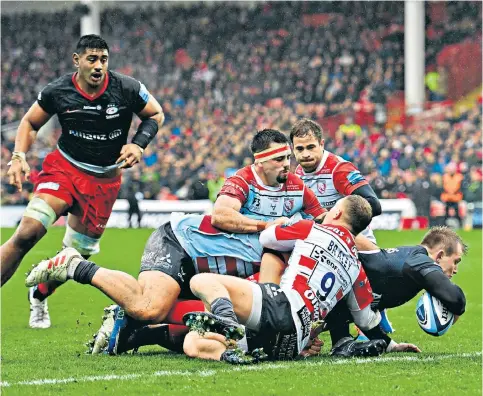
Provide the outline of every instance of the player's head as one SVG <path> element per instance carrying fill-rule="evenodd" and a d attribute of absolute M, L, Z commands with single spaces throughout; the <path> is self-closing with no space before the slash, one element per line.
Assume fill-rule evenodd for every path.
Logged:
<path fill-rule="evenodd" d="M 440 265 L 444 273 L 450 278 L 457 273 L 457 267 L 461 260 L 462 256 L 467 253 L 468 247 L 454 230 L 444 226 L 437 227 L 432 227 L 424 237 L 421 243 L 428 251 L 429 256 L 439 265 Z"/>
<path fill-rule="evenodd" d="M 321 161 L 324 150 L 324 145 L 323 132 L 321 126 L 317 123 L 309 119 L 301 119 L 294 124 L 291 130 L 290 136 L 296 161 L 301 165 L 305 172 L 313 172 L 317 168 Z"/>
<path fill-rule="evenodd" d="M 255 165 L 257 170 L 257 174 L 261 177 L 263 182 L 270 186 L 276 186 L 283 183 L 287 180 L 290 164 L 291 151 L 289 141 L 285 135 L 278 130 L 270 129 L 266 129 L 257 132 L 252 141 L 251 146 L 251 150 L 255 158 Z"/>
<path fill-rule="evenodd" d="M 99 36 L 91 34 L 92 35 L 85 35 L 80 38 L 77 44 L 75 53 L 73 55 L 74 66 L 78 69 L 78 76 L 82 79 L 92 88 L 97 88 L 103 84 L 107 71 L 108 67 L 109 47 L 105 40 Z"/>
<path fill-rule="evenodd" d="M 371 221 L 372 217 L 372 210 L 368 201 L 360 196 L 354 195 L 350 195 L 339 200 L 333 208 L 328 212 L 323 221 L 323 224 L 331 224 L 344 226 L 350 230 L 354 236 L 362 231 L 367 228 Z"/>

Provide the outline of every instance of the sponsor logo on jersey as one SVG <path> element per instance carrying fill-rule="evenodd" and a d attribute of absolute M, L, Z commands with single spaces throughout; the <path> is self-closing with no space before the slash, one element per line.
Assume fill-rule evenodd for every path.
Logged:
<path fill-rule="evenodd" d="M 365 180 L 364 176 L 361 175 L 360 171 L 356 170 L 354 170 L 347 175 L 347 179 L 351 185 L 354 185 Z"/>
<path fill-rule="evenodd" d="M 323 180 L 319 180 L 317 183 L 317 190 L 320 194 L 324 194 L 326 190 L 326 182 Z"/>
<path fill-rule="evenodd" d="M 80 132 L 82 131 L 69 130 L 69 135 L 70 135 L 88 140 L 99 140 L 103 141 L 108 139 L 106 134 L 95 134 Z"/>
<path fill-rule="evenodd" d="M 60 186 L 59 185 L 59 184 L 52 182 L 46 182 L 44 183 L 40 183 L 37 188 L 37 191 L 41 189 L 58 190 Z"/>
<path fill-rule="evenodd" d="M 37 99 L 39 102 L 42 98 L 42 94 L 40 91 L 37 98 Z"/>
<path fill-rule="evenodd" d="M 302 339 L 303 339 L 309 336 L 312 322 L 311 320 L 311 316 L 310 312 L 306 306 L 303 306 L 297 313 L 298 316 L 302 325 Z"/>
<path fill-rule="evenodd" d="M 89 106 L 87 105 L 82 108 L 85 110 L 98 110 L 98 111 L 102 109 L 103 108 L 99 105 L 95 106 Z"/>
<path fill-rule="evenodd" d="M 109 134 L 109 139 L 115 139 L 120 136 L 122 135 L 122 131 L 121 129 L 117 129 L 113 131 Z"/>

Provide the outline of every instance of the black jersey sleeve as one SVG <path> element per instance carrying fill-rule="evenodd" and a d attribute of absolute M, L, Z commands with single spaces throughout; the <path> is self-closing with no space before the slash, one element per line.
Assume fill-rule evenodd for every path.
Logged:
<path fill-rule="evenodd" d="M 424 276 L 424 280 L 426 285 L 425 288 L 431 295 L 439 299 L 449 311 L 456 315 L 461 315 L 465 312 L 466 300 L 465 295 L 461 288 L 455 284 L 451 282 L 449 278 L 441 272 L 435 271 Z"/>
<path fill-rule="evenodd" d="M 130 104 L 132 111 L 136 114 L 143 110 L 148 102 L 149 98 L 149 93 L 146 87 L 141 82 L 134 79 L 130 77 L 124 76 L 123 81 L 123 88 L 124 94 L 128 100 Z"/>
<path fill-rule="evenodd" d="M 451 282 L 447 276 L 443 273 L 441 269 L 429 256 L 420 253 L 412 256 L 405 261 L 403 268 L 403 274 L 411 279 L 419 286 L 427 291 L 432 295 L 440 300 L 453 314 L 460 315 L 465 311 L 466 300 L 463 291 L 458 286 Z"/>
<path fill-rule="evenodd" d="M 41 92 L 39 93 L 37 98 L 37 102 L 42 109 L 46 112 L 50 114 L 55 114 L 57 111 L 56 97 L 55 92 L 55 88 L 54 84 L 49 84 L 43 88 Z"/>

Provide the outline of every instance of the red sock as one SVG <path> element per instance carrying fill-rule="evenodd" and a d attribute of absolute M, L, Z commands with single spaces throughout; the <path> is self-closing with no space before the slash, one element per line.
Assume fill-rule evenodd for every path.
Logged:
<path fill-rule="evenodd" d="M 196 311 L 204 311 L 205 307 L 202 301 L 196 300 L 177 300 L 168 314 L 165 320 L 166 323 L 181 325 L 183 325 L 182 319 L 185 314 L 189 312 Z"/>
<path fill-rule="evenodd" d="M 58 286 L 57 284 L 49 283 L 48 282 L 44 283 L 38 284 L 33 294 L 33 297 L 42 301 L 52 294 L 53 294 L 56 289 Z"/>

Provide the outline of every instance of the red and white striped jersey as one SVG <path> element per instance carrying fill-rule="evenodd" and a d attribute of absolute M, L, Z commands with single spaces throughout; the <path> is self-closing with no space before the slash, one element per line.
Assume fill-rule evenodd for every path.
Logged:
<path fill-rule="evenodd" d="M 271 226 L 260 235 L 260 241 L 263 246 L 272 249 L 282 251 L 293 251 L 290 257 L 288 266 L 282 277 L 280 285 L 294 307 L 306 306 L 310 312 L 313 320 L 323 319 L 341 298 L 349 295 L 347 302 L 351 311 L 358 311 L 368 306 L 373 300 L 371 288 L 365 273 L 358 259 L 357 251 L 352 234 L 346 228 L 336 225 L 319 225 L 310 220 L 302 220 L 292 225 Z"/>
<path fill-rule="evenodd" d="M 299 164 L 294 173 L 301 178 L 306 186 L 310 188 L 314 193 L 322 206 L 328 210 L 334 206 L 337 201 L 347 195 L 351 195 L 354 190 L 368 183 L 357 168 L 350 162 L 325 150 L 320 163 L 316 170 L 307 174 Z"/>
<path fill-rule="evenodd" d="M 319 203 L 315 195 L 297 176 L 292 173 L 288 174 L 287 181 L 275 187 L 265 185 L 257 174 L 253 166 L 247 166 L 237 171 L 235 175 L 227 179 L 221 189 L 219 195 L 226 195 L 238 199 L 241 203 L 240 213 L 248 217 L 260 220 L 270 221 L 280 217 L 291 217 L 297 213 L 303 212 L 316 218 L 325 211 Z"/>

